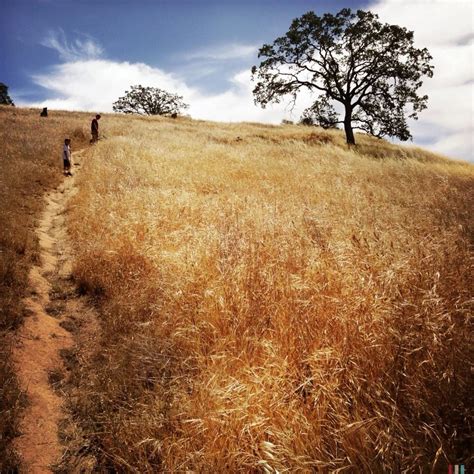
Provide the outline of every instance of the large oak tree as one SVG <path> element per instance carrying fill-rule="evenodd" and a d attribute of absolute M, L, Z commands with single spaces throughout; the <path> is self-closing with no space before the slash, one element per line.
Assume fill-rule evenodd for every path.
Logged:
<path fill-rule="evenodd" d="M 414 33 L 405 28 L 380 22 L 376 14 L 359 10 L 355 13 L 348 9 L 344 9 L 335 15 L 327 14 L 320 16 L 311 11 L 294 20 L 288 32 L 270 44 L 263 45 L 259 51 L 259 58 L 264 58 L 258 67 L 254 65 L 252 72 L 256 85 L 253 91 L 256 103 L 265 107 L 268 103 L 280 101 L 283 96 L 291 96 L 294 102 L 300 90 L 306 89 L 319 95 L 306 113 L 322 126 L 328 127 L 343 124 L 348 144 L 355 144 L 354 129 L 360 129 L 377 137 L 390 136 L 405 140 L 411 139 L 406 118 L 417 118 L 418 112 L 426 108 L 428 97 L 417 93 L 422 84 L 422 76 L 433 76 L 432 58 L 426 48 L 420 49 L 414 47 Z M 343 113 L 342 121 L 334 106 L 334 102 L 338 102 Z"/>

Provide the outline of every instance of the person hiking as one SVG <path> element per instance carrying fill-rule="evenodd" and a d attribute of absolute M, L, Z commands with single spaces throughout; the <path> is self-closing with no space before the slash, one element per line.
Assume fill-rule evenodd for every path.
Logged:
<path fill-rule="evenodd" d="M 71 140 L 67 138 L 66 138 L 64 142 L 63 151 L 63 155 L 64 175 L 67 176 L 72 176 L 71 169 L 72 160 L 71 155 L 71 150 L 70 146 Z"/>
<path fill-rule="evenodd" d="M 99 129 L 99 125 L 98 121 L 101 117 L 101 115 L 97 114 L 91 123 L 91 132 L 92 138 L 90 141 L 90 143 L 95 143 L 97 140 L 98 142 Z"/>

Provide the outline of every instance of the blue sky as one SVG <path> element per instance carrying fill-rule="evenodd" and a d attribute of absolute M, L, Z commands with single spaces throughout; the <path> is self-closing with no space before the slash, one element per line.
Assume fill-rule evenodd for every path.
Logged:
<path fill-rule="evenodd" d="M 45 40 L 53 33 L 67 42 L 91 40 L 102 47 L 104 57 L 118 61 L 130 61 L 144 64 L 183 75 L 190 71 L 186 78 L 189 85 L 197 85 L 207 92 L 215 92 L 225 90 L 229 73 L 239 71 L 243 65 L 252 64 L 245 55 L 228 59 L 225 63 L 201 56 L 207 51 L 211 55 L 222 46 L 222 55 L 226 55 L 226 48 L 232 56 L 232 46 L 257 46 L 272 40 L 286 31 L 292 19 L 312 9 L 322 12 L 338 10 L 348 5 L 354 8 L 363 6 L 365 2 L 343 1 L 279 0 L 242 1 L 224 0 L 94 0 L 4 0 L 0 38 L 4 48 L 1 73 L 2 81 L 11 85 L 11 94 L 35 100 L 42 96 L 47 96 L 46 91 L 31 82 L 31 76 L 58 63 L 58 51 L 44 46 Z M 198 62 L 203 70 L 196 76 L 194 67 Z M 222 67 L 226 70 L 227 75 L 222 75 Z M 202 72 L 209 72 L 203 78 Z"/>
<path fill-rule="evenodd" d="M 297 120 L 302 109 L 310 104 L 312 98 L 303 94 L 293 113 L 284 104 L 263 110 L 253 104 L 249 68 L 258 63 L 257 50 L 264 42 L 270 42 L 287 31 L 292 19 L 312 9 L 319 13 L 339 11 L 343 7 L 368 9 L 378 12 L 382 20 L 402 25 L 414 30 L 420 46 L 427 46 L 435 58 L 435 78 L 426 84 L 426 91 L 430 96 L 430 106 L 413 125 L 414 142 L 454 157 L 472 159 L 474 134 L 472 109 L 473 89 L 473 41 L 472 6 L 469 0 L 368 0 L 364 1 L 264 0 L 186 0 L 86 0 L 2 0 L 2 16 L 0 20 L 0 81 L 10 86 L 10 94 L 17 104 L 74 110 L 111 111 L 112 104 L 131 84 L 140 83 L 179 92 L 191 106 L 189 111 L 193 117 L 229 121 L 248 120 L 278 123 L 283 118 Z"/>

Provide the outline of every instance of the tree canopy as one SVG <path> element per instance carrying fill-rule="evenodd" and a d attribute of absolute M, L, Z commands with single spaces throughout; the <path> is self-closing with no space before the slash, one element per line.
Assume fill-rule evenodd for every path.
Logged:
<path fill-rule="evenodd" d="M 422 84 L 422 76 L 433 77 L 433 67 L 430 63 L 432 58 L 427 49 L 416 49 L 413 42 L 414 34 L 405 28 L 380 22 L 375 13 L 359 10 L 355 13 L 346 8 L 335 15 L 327 14 L 320 16 L 311 11 L 294 20 L 288 32 L 271 44 L 264 44 L 259 51 L 259 58 L 264 58 L 259 65 L 252 68 L 252 74 L 256 85 L 253 91 L 255 102 L 263 107 L 272 102 L 277 103 L 285 96 L 290 96 L 294 103 L 300 90 L 306 89 L 318 95 L 303 116 L 326 128 L 343 124 L 348 144 L 355 144 L 354 129 L 359 129 L 378 137 L 390 136 L 405 140 L 412 138 L 407 123 L 408 118 L 418 119 L 418 113 L 427 107 L 428 96 L 417 93 Z M 333 103 L 338 103 L 343 115 L 342 121 Z"/>
<path fill-rule="evenodd" d="M 179 115 L 181 111 L 189 107 L 188 105 L 183 102 L 183 97 L 176 94 L 170 93 L 161 89 L 152 87 L 145 87 L 141 85 L 131 86 L 131 91 L 126 91 L 124 96 L 119 98 L 113 105 L 113 110 L 117 112 L 128 113 L 134 113 L 144 115 Z"/>
<path fill-rule="evenodd" d="M 8 86 L 0 81 L 0 105 L 9 105 L 14 106 L 13 100 L 10 97 L 8 93 Z"/>

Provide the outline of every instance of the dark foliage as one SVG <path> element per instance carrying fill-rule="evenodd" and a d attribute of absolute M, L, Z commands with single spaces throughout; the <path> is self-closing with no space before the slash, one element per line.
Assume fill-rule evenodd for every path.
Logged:
<path fill-rule="evenodd" d="M 162 115 L 171 116 L 174 118 L 189 106 L 183 102 L 183 97 L 176 94 L 170 93 L 161 89 L 152 87 L 146 87 L 140 85 L 132 86 L 130 91 L 126 91 L 124 96 L 119 98 L 113 105 L 114 112 L 120 112 L 129 114 L 132 113 L 144 115 Z"/>
<path fill-rule="evenodd" d="M 399 26 L 380 23 L 376 14 L 359 10 L 355 13 L 348 9 L 343 9 L 335 15 L 325 14 L 321 17 L 310 11 L 293 21 L 289 30 L 285 35 L 276 39 L 271 45 L 265 44 L 259 49 L 259 57 L 264 58 L 258 67 L 252 67 L 253 78 L 257 81 L 254 91 L 255 102 L 265 107 L 268 103 L 279 102 L 283 96 L 290 95 L 294 102 L 299 91 L 305 88 L 319 95 L 311 107 L 305 111 L 303 118 L 310 117 L 313 122 L 327 128 L 343 123 L 348 144 L 355 144 L 353 129 L 360 129 L 377 137 L 392 136 L 406 141 L 411 138 L 407 123 L 407 118 L 417 119 L 417 113 L 426 108 L 428 96 L 416 94 L 422 83 L 421 77 L 433 75 L 432 57 L 426 48 L 418 49 L 413 46 L 413 32 Z M 339 115 L 333 107 L 332 102 L 340 102 L 344 115 L 343 120 L 339 120 Z"/>
<path fill-rule="evenodd" d="M 8 86 L 3 83 L 0 82 L 0 105 L 9 105 L 14 106 L 14 104 L 8 93 Z"/>
<path fill-rule="evenodd" d="M 299 122 L 304 125 L 318 125 L 325 129 L 335 128 L 339 122 L 338 115 L 325 96 L 321 96 L 318 100 L 315 101 L 311 107 L 305 109 Z"/>

